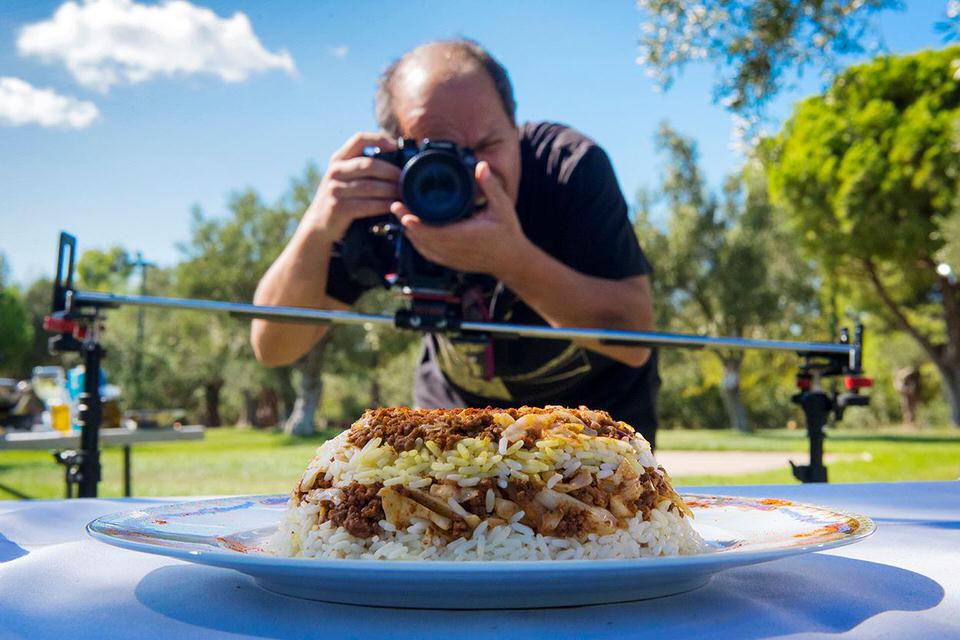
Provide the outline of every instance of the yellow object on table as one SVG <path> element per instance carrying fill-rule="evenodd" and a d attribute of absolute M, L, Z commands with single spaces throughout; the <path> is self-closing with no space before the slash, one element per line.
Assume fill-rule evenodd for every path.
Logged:
<path fill-rule="evenodd" d="M 50 413 L 51 425 L 54 430 L 66 432 L 71 430 L 71 426 L 70 413 L 68 405 L 62 402 L 52 402 L 49 409 Z"/>

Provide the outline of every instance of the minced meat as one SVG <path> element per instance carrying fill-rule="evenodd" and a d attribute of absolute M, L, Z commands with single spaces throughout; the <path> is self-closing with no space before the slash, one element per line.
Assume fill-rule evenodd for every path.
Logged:
<path fill-rule="evenodd" d="M 585 530 L 588 522 L 585 511 L 581 510 L 571 510 L 567 511 L 557 525 L 554 531 L 551 535 L 558 537 L 581 537 Z"/>
<path fill-rule="evenodd" d="M 593 484 L 571 491 L 569 495 L 587 504 L 603 508 L 607 507 L 609 503 L 609 498 L 608 494 Z"/>
<path fill-rule="evenodd" d="M 328 510 L 327 518 L 336 526 L 341 526 L 354 536 L 361 538 L 370 538 L 379 530 L 379 523 L 384 517 L 381 498 L 376 495 L 383 486 L 378 483 L 367 485 L 354 483 L 341 488 L 343 496 L 338 505 L 328 501 L 321 502 Z"/>
<path fill-rule="evenodd" d="M 503 429 L 494 419 L 497 414 L 506 413 L 514 420 L 529 414 L 539 415 L 564 411 L 574 416 L 600 436 L 621 439 L 629 438 L 632 434 L 605 412 L 584 409 L 564 409 L 525 407 L 517 409 L 496 409 L 489 407 L 482 409 L 411 409 L 402 407 L 367 410 L 356 425 L 351 428 L 347 439 L 350 444 L 361 447 L 374 437 L 378 437 L 398 451 L 414 450 L 418 439 L 435 442 L 441 450 L 453 449 L 462 438 L 485 438 L 495 443 L 500 439 Z M 523 439 L 525 448 L 533 448 L 536 439 L 529 435 Z"/>

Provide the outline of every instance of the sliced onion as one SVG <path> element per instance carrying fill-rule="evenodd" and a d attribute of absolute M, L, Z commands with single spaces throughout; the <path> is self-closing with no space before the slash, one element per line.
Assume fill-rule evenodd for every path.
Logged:
<path fill-rule="evenodd" d="M 328 501 L 332 502 L 337 506 L 343 498 L 343 490 L 336 488 L 327 488 L 325 489 L 315 489 L 310 491 L 306 496 L 307 500 L 317 503 L 324 501 Z"/>
<path fill-rule="evenodd" d="M 566 493 L 591 485 L 592 477 L 590 473 L 587 469 L 581 469 L 577 475 L 567 483 L 558 483 L 553 486 L 553 490 Z"/>

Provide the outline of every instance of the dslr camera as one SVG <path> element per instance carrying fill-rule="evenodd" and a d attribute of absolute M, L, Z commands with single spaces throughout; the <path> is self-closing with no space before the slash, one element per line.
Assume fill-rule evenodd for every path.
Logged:
<path fill-rule="evenodd" d="M 413 300 L 416 313 L 418 301 L 441 301 L 449 308 L 458 301 L 464 274 L 430 262 L 416 251 L 403 232 L 403 228 L 391 213 L 356 220 L 350 226 L 343 240 L 340 253 L 349 276 L 364 287 L 397 287 Z M 450 141 L 424 139 L 418 144 L 415 140 L 399 139 L 396 150 L 386 152 L 374 147 L 364 150 L 364 155 L 391 163 L 401 169 L 399 188 L 403 203 L 427 225 L 447 225 L 472 215 L 477 189 L 474 170 L 477 162 L 472 150 L 460 148 Z"/>

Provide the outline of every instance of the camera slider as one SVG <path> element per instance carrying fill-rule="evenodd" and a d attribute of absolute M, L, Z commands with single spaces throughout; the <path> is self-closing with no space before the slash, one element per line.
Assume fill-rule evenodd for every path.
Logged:
<path fill-rule="evenodd" d="M 271 306 L 221 301 L 118 294 L 77 290 L 74 285 L 76 238 L 66 233 L 60 234 L 51 313 L 44 321 L 44 329 L 53 334 L 49 342 L 51 353 L 75 352 L 81 354 L 85 366 L 84 389 L 79 399 L 80 449 L 62 459 L 70 479 L 79 486 L 79 497 L 96 497 L 100 477 L 99 434 L 102 412 L 99 383 L 101 361 L 105 354 L 99 339 L 104 310 L 124 306 L 223 313 L 240 318 L 283 322 L 391 327 L 419 331 L 451 334 L 453 339 L 472 341 L 521 338 L 578 341 L 598 341 L 605 344 L 678 348 L 682 347 L 791 352 L 803 358 L 796 381 L 800 391 L 791 398 L 804 410 L 810 442 L 810 464 L 793 466 L 795 477 L 804 482 L 824 482 L 828 478 L 822 461 L 824 429 L 831 415 L 839 420 L 847 407 L 866 405 L 870 400 L 858 392 L 872 383 L 861 374 L 863 326 L 857 325 L 852 341 L 845 329 L 839 342 L 805 342 L 591 328 L 574 328 L 528 325 L 464 319 L 460 296 L 424 287 L 407 290 L 411 305 L 392 316 L 296 307 Z M 845 393 L 829 394 L 820 387 L 822 378 L 844 375 Z"/>

